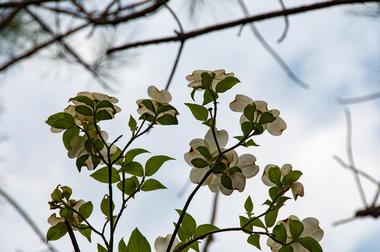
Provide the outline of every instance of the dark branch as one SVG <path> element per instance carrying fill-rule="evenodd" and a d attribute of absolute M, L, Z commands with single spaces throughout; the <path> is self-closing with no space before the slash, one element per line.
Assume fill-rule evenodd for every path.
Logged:
<path fill-rule="evenodd" d="M 380 98 L 380 91 L 378 92 L 377 92 L 366 95 L 356 97 L 348 98 L 341 98 L 339 96 L 337 100 L 339 104 L 345 105 L 354 104 L 366 102 L 374 100 Z"/>
<path fill-rule="evenodd" d="M 278 40 L 278 43 L 280 43 L 286 38 L 289 28 L 289 19 L 287 15 L 284 15 L 284 20 L 285 26 L 283 32 L 281 36 Z M 284 0 L 278 0 L 283 10 L 286 10 L 286 7 L 283 1 Z"/>

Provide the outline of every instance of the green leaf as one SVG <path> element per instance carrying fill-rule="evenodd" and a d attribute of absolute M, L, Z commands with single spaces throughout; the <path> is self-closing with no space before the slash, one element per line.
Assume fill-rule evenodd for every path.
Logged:
<path fill-rule="evenodd" d="M 63 112 L 59 112 L 48 117 L 48 118 L 46 121 L 47 124 L 55 128 L 60 129 L 66 129 L 77 126 L 76 125 L 74 119 L 70 114 Z"/>
<path fill-rule="evenodd" d="M 66 226 L 63 222 L 59 222 L 57 225 L 53 226 L 48 229 L 47 235 L 46 237 L 47 241 L 57 240 L 64 236 L 67 232 L 67 230 Z"/>
<path fill-rule="evenodd" d="M 102 246 L 103 245 L 97 244 L 97 251 L 100 252 L 108 252 L 107 249 Z"/>
<path fill-rule="evenodd" d="M 67 150 L 70 150 L 71 148 L 70 142 L 74 137 L 79 136 L 80 130 L 80 129 L 76 127 L 71 127 L 73 128 L 69 128 L 64 132 L 62 137 L 64 145 Z"/>
<path fill-rule="evenodd" d="M 219 228 L 214 225 L 210 224 L 203 224 L 199 225 L 196 229 L 194 233 L 194 237 L 198 237 L 203 235 L 214 231 L 219 230 Z"/>
<path fill-rule="evenodd" d="M 301 221 L 289 219 L 289 224 L 290 232 L 293 238 L 293 240 L 297 240 L 303 231 L 304 229 L 304 227 Z"/>
<path fill-rule="evenodd" d="M 153 104 L 152 100 L 148 99 L 144 99 L 143 101 L 142 99 L 142 104 L 149 110 L 154 113 L 156 112 L 155 108 Z"/>
<path fill-rule="evenodd" d="M 69 200 L 70 196 L 71 198 L 72 193 L 72 189 L 70 187 L 66 186 L 61 186 L 60 188 L 62 191 L 62 197 L 63 197 L 67 200 Z"/>
<path fill-rule="evenodd" d="M 241 125 L 241 129 L 244 135 L 245 136 L 249 135 L 252 131 L 254 128 L 253 124 L 250 122 L 243 122 Z"/>
<path fill-rule="evenodd" d="M 105 195 L 102 200 L 101 203 L 101 210 L 104 215 L 109 218 L 110 218 L 110 211 L 111 213 L 109 205 L 110 203 L 110 199 L 108 195 Z M 113 202 L 112 203 L 112 208 L 113 210 L 115 206 Z"/>
<path fill-rule="evenodd" d="M 293 247 L 292 249 L 291 245 L 285 245 L 284 247 L 283 245 L 279 251 L 280 252 L 293 252 Z"/>
<path fill-rule="evenodd" d="M 128 125 L 131 131 L 133 131 L 137 129 L 137 123 L 136 121 L 132 116 L 131 114 L 129 120 Z"/>
<path fill-rule="evenodd" d="M 255 141 L 251 139 L 247 141 L 244 145 L 245 147 L 254 146 L 260 146 L 254 142 Z"/>
<path fill-rule="evenodd" d="M 193 236 L 196 229 L 196 222 L 193 217 L 190 214 L 186 213 L 185 214 L 180 227 L 181 233 L 183 235 L 179 236 L 181 240 L 181 241 L 186 240 L 187 240 Z M 178 210 L 176 210 L 179 215 L 181 215 L 182 211 L 177 209 Z"/>
<path fill-rule="evenodd" d="M 204 93 L 203 97 L 203 101 L 202 105 L 206 105 L 214 100 L 212 91 L 208 90 L 205 90 Z"/>
<path fill-rule="evenodd" d="M 135 228 L 132 233 L 128 242 L 127 249 L 128 252 L 151 252 L 151 249 L 149 244 L 147 240 L 140 232 L 137 228 Z"/>
<path fill-rule="evenodd" d="M 169 104 L 164 104 L 166 105 L 161 105 L 158 107 L 157 114 L 163 113 L 168 111 L 172 111 L 170 110 L 177 112 L 176 108 L 172 106 Z"/>
<path fill-rule="evenodd" d="M 240 226 L 242 228 L 244 228 L 244 230 L 242 231 L 247 232 L 245 231 L 251 232 L 253 229 L 253 225 L 249 218 L 247 218 L 243 216 L 239 216 Z M 247 224 L 248 223 L 250 224 Z"/>
<path fill-rule="evenodd" d="M 302 172 L 298 170 L 293 170 L 295 171 L 291 171 L 286 175 L 284 176 L 283 181 L 283 182 L 285 186 L 289 186 L 295 182 L 302 176 Z"/>
<path fill-rule="evenodd" d="M 192 159 L 191 162 L 192 165 L 197 168 L 204 168 L 208 166 L 209 165 L 207 161 L 206 161 L 201 158 L 194 158 L 196 159 Z"/>
<path fill-rule="evenodd" d="M 273 226 L 275 224 L 277 217 L 278 213 L 278 209 L 274 210 L 272 210 L 265 215 L 265 223 L 268 228 Z"/>
<path fill-rule="evenodd" d="M 175 116 L 168 114 L 166 114 L 157 118 L 157 122 L 161 124 L 162 125 L 176 125 L 178 124 L 178 120 Z"/>
<path fill-rule="evenodd" d="M 132 149 L 127 152 L 125 156 L 125 161 L 126 163 L 131 162 L 133 161 L 135 157 L 141 154 L 145 153 L 149 153 L 149 151 L 141 148 L 134 148 L 136 149 Z"/>
<path fill-rule="evenodd" d="M 260 241 L 260 235 L 256 234 L 252 234 L 254 235 L 250 235 L 247 239 L 247 242 L 252 245 L 259 249 L 260 250 L 261 250 Z"/>
<path fill-rule="evenodd" d="M 230 89 L 234 86 L 240 82 L 240 80 L 235 77 L 229 76 L 218 82 L 218 84 L 216 86 L 216 92 L 221 93 L 222 93 Z"/>
<path fill-rule="evenodd" d="M 81 156 L 76 159 L 76 165 L 79 172 L 81 171 L 81 167 L 85 165 L 85 163 L 89 157 L 90 155 L 88 154 L 84 154 L 86 155 Z"/>
<path fill-rule="evenodd" d="M 147 176 L 151 176 L 157 172 L 161 167 L 164 163 L 170 160 L 174 160 L 174 159 L 168 156 L 160 155 L 156 156 L 154 156 L 148 159 L 145 165 L 145 175 Z"/>
<path fill-rule="evenodd" d="M 85 105 L 77 105 L 79 106 L 75 106 L 75 111 L 82 115 L 87 116 L 92 116 L 93 114 L 93 112 L 91 108 Z"/>
<path fill-rule="evenodd" d="M 259 219 L 255 219 L 252 221 L 252 225 L 260 228 L 265 228 L 265 226 L 263 222 Z"/>
<path fill-rule="evenodd" d="M 208 109 L 203 106 L 197 104 L 185 103 L 185 104 L 191 111 L 194 117 L 198 120 L 202 121 L 206 121 L 208 117 Z"/>
<path fill-rule="evenodd" d="M 84 227 L 80 226 L 82 227 L 79 230 L 79 231 L 91 244 L 91 238 L 92 230 L 86 226 L 82 226 Z"/>
<path fill-rule="evenodd" d="M 253 122 L 254 118 L 254 113 L 256 109 L 255 104 L 249 104 L 244 108 L 244 112 L 243 113 L 246 118 L 251 122 Z"/>
<path fill-rule="evenodd" d="M 277 187 L 273 187 L 269 189 L 269 194 L 271 199 L 273 200 L 278 196 L 279 192 L 279 188 Z"/>
<path fill-rule="evenodd" d="M 166 187 L 158 181 L 154 179 L 149 179 L 142 185 L 141 190 L 144 191 L 152 191 L 162 189 L 166 189 Z"/>
<path fill-rule="evenodd" d="M 211 160 L 212 158 L 212 157 L 207 147 L 204 146 L 200 146 L 196 148 L 200 154 L 208 160 Z"/>
<path fill-rule="evenodd" d="M 224 174 L 223 174 L 221 178 L 221 182 L 224 187 L 230 190 L 233 190 L 232 180 L 228 175 Z"/>
<path fill-rule="evenodd" d="M 127 195 L 132 195 L 136 190 L 139 185 L 139 181 L 136 176 L 135 176 L 125 179 L 124 186 L 124 193 Z M 117 184 L 118 189 L 123 192 L 123 185 L 122 181 Z"/>
<path fill-rule="evenodd" d="M 273 166 L 269 168 L 268 175 L 270 181 L 277 185 L 280 185 L 281 181 L 281 172 L 279 168 L 280 167 L 275 166 Z"/>
<path fill-rule="evenodd" d="M 122 167 L 119 171 L 119 172 L 121 171 L 137 176 L 143 176 L 144 174 L 144 170 L 141 164 L 137 162 L 133 161 L 132 162 L 124 163 Z"/>
<path fill-rule="evenodd" d="M 203 122 L 202 124 L 203 124 L 211 128 L 213 127 L 215 119 L 214 121 L 214 118 L 209 118 L 209 119 Z"/>
<path fill-rule="evenodd" d="M 112 108 L 113 111 L 115 111 L 114 105 L 109 101 L 107 100 L 103 100 L 99 102 L 96 107 L 99 109 L 102 108 Z"/>
<path fill-rule="evenodd" d="M 112 119 L 113 117 L 110 113 L 105 110 L 101 110 L 97 112 L 96 115 L 96 119 L 97 121 L 106 120 Z"/>
<path fill-rule="evenodd" d="M 202 74 L 201 72 L 201 79 L 202 87 L 205 89 L 209 89 L 211 86 L 212 82 L 214 78 L 214 77 L 207 72 L 203 72 Z"/>
<path fill-rule="evenodd" d="M 273 234 L 275 238 L 283 243 L 286 243 L 287 235 L 285 226 L 281 223 L 277 225 L 276 225 L 273 230 Z"/>
<path fill-rule="evenodd" d="M 250 196 L 248 196 L 245 202 L 244 207 L 247 212 L 247 213 L 251 214 L 253 210 L 253 204 L 252 200 Z"/>
<path fill-rule="evenodd" d="M 139 120 L 145 120 L 149 122 L 153 122 L 155 120 L 155 116 L 149 113 L 145 113 L 139 117 Z"/>
<path fill-rule="evenodd" d="M 323 252 L 323 251 L 320 245 L 316 240 L 311 237 L 302 237 L 304 238 L 300 238 L 298 241 L 300 244 L 311 252 Z"/>
<path fill-rule="evenodd" d="M 97 170 L 93 173 L 90 176 L 96 180 L 103 183 L 107 183 L 108 185 L 109 179 L 109 173 L 107 165 L 106 167 L 103 167 Z M 116 169 L 112 167 L 111 170 L 111 183 L 115 183 L 119 181 L 120 181 L 120 177 Z"/>
<path fill-rule="evenodd" d="M 80 206 L 79 211 L 79 212 L 83 218 L 87 219 L 91 214 L 93 210 L 93 205 L 91 201 L 89 201 Z"/>
<path fill-rule="evenodd" d="M 129 252 L 127 249 L 127 247 L 123 239 L 124 238 L 122 238 L 119 243 L 118 246 L 118 252 Z"/>
<path fill-rule="evenodd" d="M 268 112 L 264 112 L 261 116 L 259 120 L 259 124 L 265 124 L 273 122 L 276 118 L 274 117 L 272 113 Z"/>
<path fill-rule="evenodd" d="M 90 98 L 86 96 L 78 96 L 74 97 L 68 100 L 70 101 L 74 100 L 85 104 L 91 107 L 95 106 L 94 105 L 94 101 Z"/>

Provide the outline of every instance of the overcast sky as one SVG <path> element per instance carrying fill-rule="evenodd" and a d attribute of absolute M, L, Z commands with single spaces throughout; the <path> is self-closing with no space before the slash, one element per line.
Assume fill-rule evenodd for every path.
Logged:
<path fill-rule="evenodd" d="M 191 139 L 204 136 L 207 129 L 194 120 L 183 103 L 190 101 L 190 92 L 184 77 L 196 69 L 225 69 L 236 74 L 242 83 L 221 98 L 219 128 L 227 129 L 232 137 L 239 132 L 238 115 L 227 108 L 237 92 L 254 98 L 267 101 L 270 108 L 278 108 L 289 127 L 280 138 L 265 134 L 257 139 L 261 147 L 238 151 L 255 154 L 261 169 L 259 175 L 249 180 L 243 193 L 234 192 L 231 197 L 221 196 L 216 226 L 225 227 L 238 226 L 238 215 L 244 213 L 243 206 L 246 196 L 251 195 L 258 212 L 262 211 L 261 204 L 265 200 L 267 188 L 260 181 L 262 169 L 268 163 L 279 164 L 289 163 L 304 173 L 301 180 L 305 187 L 305 197 L 288 203 L 278 218 L 283 219 L 294 213 L 302 219 L 309 216 L 318 218 L 325 233 L 322 243 L 324 250 L 340 252 L 379 251 L 378 235 L 380 227 L 374 219 L 359 220 L 337 227 L 331 226 L 334 221 L 350 217 L 362 204 L 351 173 L 339 166 L 331 157 L 336 154 L 347 160 L 345 149 L 345 120 L 342 106 L 334 102 L 337 96 L 351 97 L 379 90 L 379 53 L 380 37 L 378 20 L 352 15 L 350 7 L 331 9 L 290 17 L 290 29 L 286 40 L 280 44 L 275 43 L 285 25 L 281 19 L 259 23 L 257 27 L 297 74 L 312 86 L 305 91 L 290 80 L 245 27 L 241 36 L 237 38 L 238 28 L 210 34 L 187 42 L 182 58 L 170 89 L 173 95 L 173 103 L 180 112 L 178 127 L 157 127 L 135 143 L 134 147 L 143 147 L 155 154 L 163 154 L 175 157 L 156 175 L 170 190 L 141 194 L 131 203 L 119 228 L 118 236 L 129 238 L 129 232 L 137 226 L 152 244 L 157 236 L 172 232 L 172 222 L 178 220 L 174 209 L 182 208 L 185 198 L 178 197 L 177 193 L 188 180 L 190 169 L 182 159 Z M 60 135 L 51 133 L 44 122 L 48 116 L 66 108 L 68 98 L 83 90 L 106 92 L 81 69 L 50 60 L 41 56 L 17 66 L 1 77 L 1 98 L 4 109 L 0 122 L 1 132 L 9 138 L 0 145 L 1 155 L 0 184 L 27 210 L 44 232 L 48 229 L 47 218 L 51 213 L 47 204 L 51 192 L 57 184 L 70 185 L 74 191 L 73 197 L 93 201 L 95 206 L 108 188 L 95 182 L 85 169 L 78 175 L 74 160 L 68 159 Z M 104 125 L 112 138 L 128 132 L 127 125 L 129 114 L 137 115 L 135 100 L 147 97 L 146 90 L 151 83 L 164 88 L 178 44 L 168 44 L 135 50 L 130 64 L 117 72 L 114 95 L 119 98 L 122 111 L 113 122 Z M 353 120 L 353 149 L 357 166 L 378 178 L 379 148 L 379 100 L 350 107 Z M 0 251 L 42 251 L 45 247 L 15 211 L 1 199 L 0 212 Z M 240 10 L 231 4 L 205 7 L 197 15 L 196 22 L 191 22 L 186 13 L 185 4 L 176 2 L 173 6 L 178 11 L 186 29 L 210 23 L 240 17 Z M 170 16 L 164 11 L 144 24 L 140 22 L 132 27 L 136 39 L 171 33 L 175 24 Z M 253 251 L 245 242 L 245 234 L 219 234 L 210 251 Z M 189 210 L 199 224 L 208 222 L 211 209 L 212 193 L 204 187 L 195 198 Z M 276 4 L 253 0 L 249 7 L 252 12 L 262 12 Z M 74 41 L 82 52 L 91 57 L 86 40 L 77 36 Z M 62 251 L 71 251 L 67 237 L 53 244 Z M 375 189 L 372 185 L 364 183 L 368 199 L 372 199 Z M 85 251 L 90 251 L 86 241 L 79 239 Z M 289 5 L 306 3 L 310 1 L 289 1 Z M 263 251 L 269 251 L 265 244 L 266 239 L 262 239 Z M 101 213 L 93 221 L 100 225 Z M 117 39 L 124 41 L 126 32 Z"/>

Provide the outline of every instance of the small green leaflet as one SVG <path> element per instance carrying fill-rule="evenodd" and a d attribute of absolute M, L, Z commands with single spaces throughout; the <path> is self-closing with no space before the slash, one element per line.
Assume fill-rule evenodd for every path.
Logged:
<path fill-rule="evenodd" d="M 128 242 L 127 249 L 128 252 L 151 252 L 151 249 L 149 244 L 147 240 L 141 233 L 137 228 L 135 228 L 132 233 Z"/>
<path fill-rule="evenodd" d="M 156 156 L 154 156 L 148 159 L 145 165 L 145 175 L 147 176 L 151 176 L 155 174 L 161 167 L 165 162 L 170 160 L 174 160 L 174 159 L 168 156 L 160 155 Z"/>
<path fill-rule="evenodd" d="M 206 121 L 208 117 L 208 110 L 204 106 L 196 104 L 186 103 L 185 104 L 191 111 L 194 117 L 198 120 L 202 121 Z"/>
<path fill-rule="evenodd" d="M 103 183 L 107 183 L 108 185 L 109 179 L 109 173 L 107 165 L 106 167 L 103 167 L 97 170 L 93 173 L 90 176 L 96 180 Z M 114 183 L 120 181 L 120 177 L 116 169 L 115 168 L 111 168 L 111 182 Z"/>
<path fill-rule="evenodd" d="M 222 93 L 230 89 L 234 86 L 240 82 L 240 80 L 235 77 L 229 76 L 219 82 L 216 86 L 216 92 L 221 93 Z"/>
<path fill-rule="evenodd" d="M 55 128 L 62 129 L 66 129 L 77 126 L 76 125 L 74 119 L 70 114 L 64 112 L 60 112 L 49 116 L 49 117 L 46 121 L 47 124 Z"/>
<path fill-rule="evenodd" d="M 54 226 L 50 227 L 47 233 L 46 240 L 47 238 L 47 241 L 57 240 L 64 236 L 67 232 L 67 230 L 66 225 L 62 222 L 60 222 Z"/>
<path fill-rule="evenodd" d="M 154 179 L 149 179 L 142 185 L 141 190 L 144 191 L 152 191 L 162 189 L 166 189 L 166 187 L 158 181 Z"/>

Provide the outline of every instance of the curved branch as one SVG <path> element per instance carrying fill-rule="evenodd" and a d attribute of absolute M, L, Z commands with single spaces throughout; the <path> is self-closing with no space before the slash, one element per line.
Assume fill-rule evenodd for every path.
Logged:
<path fill-rule="evenodd" d="M 280 43 L 286 38 L 289 28 L 289 19 L 287 15 L 284 15 L 284 22 L 285 26 L 282 34 L 278 40 L 277 42 Z M 283 10 L 286 10 L 286 7 L 283 1 L 284 0 L 278 0 Z"/>
<path fill-rule="evenodd" d="M 301 87 L 306 89 L 310 87 L 310 85 L 301 80 L 290 68 L 284 60 L 280 56 L 269 44 L 260 33 L 256 27 L 253 23 L 250 23 L 249 25 L 255 37 L 257 38 L 260 43 L 264 48 L 272 57 L 279 65 L 288 76 L 291 79 L 298 85 Z M 239 3 L 243 11 L 246 16 L 250 16 L 247 8 L 243 0 L 238 0 Z"/>
<path fill-rule="evenodd" d="M 6 201 L 17 211 L 32 229 L 42 242 L 45 243 L 49 251 L 53 252 L 57 252 L 57 250 L 51 245 L 46 241 L 45 236 L 32 219 L 27 213 L 11 196 L 4 190 L 0 187 L 0 195 L 5 198 Z"/>
<path fill-rule="evenodd" d="M 338 97 L 337 99 L 338 103 L 342 104 L 343 105 L 355 104 L 360 103 L 371 101 L 380 98 L 380 91 L 378 91 L 370 94 L 356 97 L 348 98 L 342 98 Z"/>
<path fill-rule="evenodd" d="M 175 36 L 170 36 L 147 40 L 144 40 L 133 43 L 129 43 L 116 47 L 112 48 L 107 51 L 107 54 L 111 54 L 122 50 L 149 45 L 171 42 L 176 42 L 193 38 L 207 34 L 216 31 L 218 31 L 230 28 L 244 24 L 254 22 L 266 20 L 287 15 L 288 16 L 312 11 L 320 9 L 328 8 L 341 5 L 355 4 L 374 3 L 379 0 L 331 0 L 333 1 L 328 1 L 310 4 L 278 11 L 274 11 L 253 16 L 239 19 L 232 21 L 209 26 L 191 31 L 186 33 Z"/>

